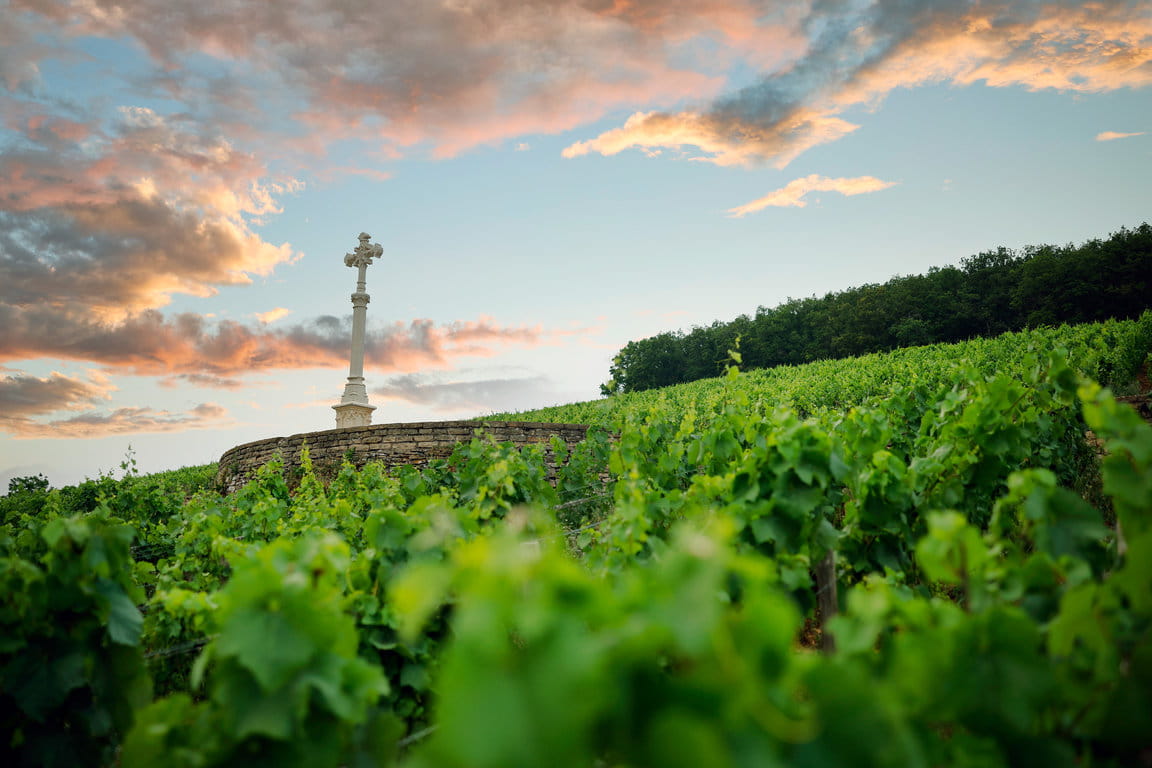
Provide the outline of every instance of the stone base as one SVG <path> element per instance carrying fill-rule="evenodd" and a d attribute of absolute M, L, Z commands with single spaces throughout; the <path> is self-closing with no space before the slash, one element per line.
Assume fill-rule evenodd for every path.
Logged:
<path fill-rule="evenodd" d="M 336 413 L 336 423 L 338 428 L 369 426 L 371 423 L 372 413 L 377 407 L 365 404 L 348 403 L 332 406 Z"/>

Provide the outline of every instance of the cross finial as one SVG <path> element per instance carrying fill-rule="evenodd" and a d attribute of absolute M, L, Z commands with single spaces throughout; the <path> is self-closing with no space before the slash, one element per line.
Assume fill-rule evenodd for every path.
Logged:
<path fill-rule="evenodd" d="M 345 255 L 344 261 L 347 267 L 365 267 L 371 264 L 374 258 L 378 258 L 382 256 L 382 246 L 379 244 L 370 244 L 369 241 L 371 236 L 367 233 L 362 232 L 359 236 L 359 246 L 352 252 Z"/>

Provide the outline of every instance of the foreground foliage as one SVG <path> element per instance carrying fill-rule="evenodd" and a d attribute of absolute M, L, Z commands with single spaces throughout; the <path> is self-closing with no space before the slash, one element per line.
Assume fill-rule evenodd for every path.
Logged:
<path fill-rule="evenodd" d="M 0 735 L 27 765 L 574 766 L 742 766 L 1129 765 L 1145 758 L 1152 715 L 1152 429 L 1092 379 L 1149 354 L 1143 327 L 1134 323 L 1048 331 L 1045 345 L 1017 335 L 953 362 L 892 358 L 882 387 L 876 359 L 818 392 L 815 374 L 786 400 L 757 376 L 735 373 L 694 393 L 670 392 L 615 411 L 609 432 L 595 428 L 552 479 L 542 452 L 476 439 L 426 469 L 346 468 L 325 488 L 308 468 L 291 490 L 274 464 L 227 499 L 205 489 L 160 510 L 130 482 L 81 516 L 67 513 L 61 491 L 47 491 L 39 508 L 10 513 L 0 538 Z M 1104 445 L 1103 462 L 1083 435 L 1087 426 Z"/>

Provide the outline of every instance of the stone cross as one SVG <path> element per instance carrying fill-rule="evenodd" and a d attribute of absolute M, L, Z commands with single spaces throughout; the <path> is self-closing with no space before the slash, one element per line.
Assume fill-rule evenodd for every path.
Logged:
<path fill-rule="evenodd" d="M 337 428 L 369 425 L 375 406 L 369 405 L 363 375 L 364 350 L 366 321 L 366 308 L 370 298 L 366 291 L 366 270 L 373 260 L 382 256 L 382 245 L 369 243 L 370 235 L 362 232 L 359 236 L 359 246 L 344 256 L 345 266 L 358 268 L 356 292 L 351 295 L 353 310 L 353 322 L 350 366 L 348 379 L 339 405 L 332 406 L 336 411 Z"/>

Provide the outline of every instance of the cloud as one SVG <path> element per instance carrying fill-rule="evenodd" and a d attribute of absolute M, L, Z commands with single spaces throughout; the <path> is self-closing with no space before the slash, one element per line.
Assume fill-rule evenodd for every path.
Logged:
<path fill-rule="evenodd" d="M 115 434 L 173 431 L 219 425 L 228 414 L 224 408 L 214 403 L 201 404 L 182 414 L 142 407 L 119 408 L 107 413 L 90 410 L 91 406 L 110 399 L 115 388 L 100 372 L 92 372 L 87 380 L 55 372 L 44 378 L 18 373 L 0 378 L 0 432 L 19 438 L 58 438 L 97 437 Z M 82 412 L 72 416 L 45 420 L 40 417 L 61 411 Z"/>
<path fill-rule="evenodd" d="M 633 114 L 623 125 L 566 147 L 565 156 L 617 153 L 635 147 L 654 157 L 667 148 L 719 165 L 785 164 L 813 147 L 843 138 L 859 126 L 843 114 L 854 106 L 872 107 L 894 89 L 933 83 L 1091 92 L 1147 86 L 1152 80 L 1152 22 L 1142 1 L 1092 3 L 1028 0 L 982 2 L 834 0 L 768 4 L 751 0 L 551 0 L 363 3 L 358 0 L 296 0 L 269 11 L 266 3 L 239 0 L 221 5 L 185 0 L 137 0 L 128 12 L 112 2 L 9 0 L 11 24 L 0 41 L 0 74 L 25 110 L 33 101 L 19 96 L 41 80 L 40 60 L 61 60 L 74 39 L 95 37 L 134 41 L 147 56 L 147 76 L 132 75 L 131 87 L 180 106 L 183 118 L 213 129 L 237 146 L 323 154 L 340 141 L 361 142 L 367 156 L 386 159 L 427 150 L 442 158 L 475 146 L 570 130 L 625 109 Z M 86 123 L 53 115 L 40 132 L 82 130 Z M 347 173 L 386 177 L 388 170 L 340 167 L 320 172 L 321 179 Z M 747 72 L 757 73 L 754 82 L 737 88 Z M 211 131 L 198 127 L 188 133 L 210 139 Z"/>
<path fill-rule="evenodd" d="M 21 307 L 50 305 L 104 320 L 114 320 L 166 305 L 175 293 L 210 296 L 221 286 L 251 283 L 251 275 L 264 275 L 296 257 L 289 245 L 268 244 L 251 229 L 263 217 L 280 211 L 275 198 L 300 186 L 291 178 L 271 179 L 259 160 L 185 117 L 160 115 L 146 108 L 120 108 L 109 126 L 65 120 L 44 113 L 20 117 L 17 138 L 0 147 L 0 177 L 6 180 L 0 200 L 0 306 Z"/>
<path fill-rule="evenodd" d="M 186 383 L 195 387 L 206 388 L 211 388 L 234 391 L 242 389 L 249 389 L 254 385 L 241 379 L 224 377 L 207 374 L 191 373 L 184 373 L 162 379 L 159 385 L 170 388 L 175 388 L 181 383 Z"/>
<path fill-rule="evenodd" d="M 227 379 L 279 369 L 344 368 L 349 361 L 350 319 L 325 316 L 283 327 L 251 326 L 228 320 L 210 322 L 198 314 L 184 313 L 168 317 L 156 310 L 147 310 L 117 321 L 100 320 L 78 313 L 43 305 L 16 307 L 0 303 L 0 361 L 48 358 L 87 361 L 109 366 L 121 373 L 150 376 L 192 375 L 191 381 L 227 383 Z M 570 330 L 549 331 L 540 326 L 502 326 L 486 316 L 476 320 L 437 324 L 424 318 L 368 330 L 365 342 L 366 365 L 373 370 L 401 371 L 424 367 L 443 368 L 461 356 L 490 356 L 506 345 L 529 347 L 551 343 L 555 337 L 578 333 Z"/>
<path fill-rule="evenodd" d="M 830 178 L 812 174 L 793 181 L 761 198 L 728 210 L 729 217 L 738 218 L 750 213 L 769 207 L 804 207 L 808 204 L 803 198 L 811 192 L 830 191 L 850 196 L 879 191 L 893 186 L 897 183 L 885 181 L 869 176 L 849 178 Z"/>
<path fill-rule="evenodd" d="M 713 101 L 709 106 L 676 112 L 636 112 L 621 126 L 565 148 L 565 158 L 596 152 L 610 156 L 633 147 L 651 153 L 660 147 L 678 149 L 695 159 L 726 166 L 766 164 L 783 167 L 804 151 L 850 134 L 857 126 L 839 116 L 854 106 L 875 106 L 891 90 L 933 83 L 1050 89 L 1086 93 L 1152 85 L 1152 16 L 1140 12 L 1141 3 L 992 2 L 975 4 L 915 0 L 901 3 L 814 2 L 799 24 L 809 40 L 804 54 L 788 66 L 764 73 L 759 81 Z"/>
<path fill-rule="evenodd" d="M 292 313 L 292 310 L 281 307 L 277 307 L 266 312 L 256 314 L 255 316 L 262 324 L 270 324 Z"/>
<path fill-rule="evenodd" d="M 691 145 L 703 153 L 692 158 L 722 166 L 749 165 L 763 158 L 775 158 L 777 167 L 782 167 L 808 148 L 840 138 L 858 127 L 844 120 L 808 109 L 795 109 L 788 115 L 763 125 L 741 120 L 728 120 L 714 115 L 691 112 L 672 114 L 650 112 L 633 114 L 621 128 L 610 130 L 591 140 L 574 143 L 562 151 L 563 158 L 572 158 L 595 152 L 605 155 L 614 155 L 631 148 L 642 148 L 650 158 L 659 154 L 658 147 L 684 148 Z"/>
<path fill-rule="evenodd" d="M 16 416 L 0 415 L 0 432 L 6 432 L 18 439 L 59 439 L 96 438 L 112 435 L 169 432 L 221 426 L 228 414 L 226 409 L 216 403 L 203 403 L 182 414 L 145 407 L 127 407 L 117 409 L 109 413 L 87 412 L 72 417 L 43 422 Z"/>
<path fill-rule="evenodd" d="M 4 8 L 4 24 L 0 26 L 0 85 L 12 93 L 29 93 L 42 82 L 39 61 L 62 54 L 56 46 L 44 43 L 51 37 L 51 24 L 44 19 L 29 15 L 14 13 Z"/>
<path fill-rule="evenodd" d="M 1127 133 L 1108 131 L 1098 133 L 1094 140 L 1100 142 L 1109 141 L 1138 136 L 1146 135 L 1146 132 L 1135 132 Z"/>
<path fill-rule="evenodd" d="M 178 295 L 205 296 L 267 276 L 300 256 L 290 244 L 266 241 L 259 229 L 301 185 L 302 149 L 322 155 L 341 142 L 359 142 L 370 161 L 353 168 L 333 165 L 328 173 L 387 176 L 383 162 L 423 151 L 445 157 L 478 145 L 511 140 L 509 147 L 612 115 L 633 115 L 621 125 L 567 146 L 565 157 L 639 149 L 651 156 L 682 156 L 726 166 L 786 165 L 801 153 L 853 134 L 866 111 L 895 89 L 934 83 L 1094 92 L 1152 84 L 1152 22 L 1140 2 L 980 2 L 836 0 L 767 4 L 750 0 L 469 0 L 462 2 L 299 0 L 289 3 L 139 0 L 130 6 L 109 1 L 4 0 L 0 42 L 0 300 L 0 361 L 52 357 L 109 364 L 121 371 L 230 388 L 252 371 L 347 365 L 347 324 L 333 318 L 260 326 L 161 312 Z M 552 344 L 562 332 L 502 325 L 482 319 L 441 325 L 419 320 L 374 330 L 368 339 L 370 364 L 389 371 L 446 367 L 457 357 L 491 355 L 504 345 Z M 106 79 L 108 87 L 85 96 L 68 79 L 81 73 Z M 97 37 L 126 55 L 99 59 L 86 52 Z M 139 93 L 139 102 L 117 105 L 109 94 Z"/>
<path fill-rule="evenodd" d="M 390 172 L 370 168 L 342 166 L 326 166 L 318 171 L 317 176 L 322 182 L 330 183 L 346 176 L 357 176 L 366 178 L 376 181 L 385 181 L 393 177 Z"/>
<path fill-rule="evenodd" d="M 135 40 L 153 61 L 153 87 L 168 97 L 214 112 L 214 124 L 229 124 L 235 132 L 272 123 L 262 117 L 275 115 L 301 143 L 320 151 L 329 142 L 351 137 L 398 148 L 428 141 L 440 157 L 477 145 L 533 133 L 560 132 L 638 103 L 671 105 L 682 99 L 712 96 L 723 86 L 722 67 L 736 59 L 771 65 L 802 49 L 803 41 L 789 24 L 791 12 L 767 9 L 746 0 L 632 0 L 625 2 L 551 0 L 365 3 L 354 0 L 304 0 L 278 5 L 274 13 L 262 1 L 204 5 L 193 0 L 138 0 L 129 11 L 107 2 L 48 3 L 37 0 L 10 0 L 16 12 L 67 38 L 94 36 Z M 196 66 L 208 58 L 217 66 L 198 75 Z"/>
<path fill-rule="evenodd" d="M 441 412 L 449 411 L 494 412 L 523 409 L 526 403 L 534 404 L 554 393 L 551 381 L 544 376 L 471 380 L 456 380 L 416 373 L 393 377 L 383 385 L 372 389 L 373 394 L 391 400 L 396 400 L 429 407 L 434 411 Z"/>
<path fill-rule="evenodd" d="M 61 410 L 78 410 L 102 400 L 107 400 L 115 389 L 103 376 L 96 375 L 94 380 L 85 380 L 54 372 L 45 378 L 18 373 L 0 378 L 0 418 L 22 417 L 43 414 Z"/>
<path fill-rule="evenodd" d="M 285 148 L 310 142 L 318 153 L 347 138 L 369 143 L 376 156 L 397 157 L 401 148 L 429 145 L 438 156 L 528 132 L 565 130 L 627 103 L 666 103 L 718 92 L 724 82 L 718 66 L 701 72 L 693 40 L 699 33 L 763 61 L 799 44 L 781 23 L 761 21 L 761 11 L 725 0 L 570 4 L 548 0 L 364 4 L 347 0 L 301 0 L 268 13 L 266 4 L 240 1 L 218 7 L 188 0 L 140 0 L 129 13 L 116 4 L 7 0 L 0 38 L 0 119 L 7 134 L 0 137 L 0 315 L 14 326 L 0 329 L 0 354 L 9 359 L 14 346 L 36 358 L 54 350 L 68 359 L 130 360 L 134 369 L 192 373 L 174 352 L 133 336 L 178 294 L 208 298 L 224 287 L 244 285 L 299 257 L 289 244 L 267 242 L 259 233 L 260 224 L 281 211 L 281 199 L 302 187 L 297 177 L 269 170 L 268 158 L 294 157 Z M 428 332 L 418 326 L 382 335 L 376 342 L 399 353 L 405 335 L 417 346 L 439 342 L 468 355 L 489 353 L 482 327 L 463 326 Z M 140 94 L 141 102 L 110 108 L 106 95 L 57 94 L 41 63 L 50 62 L 62 82 L 79 67 L 101 66 L 111 88 Z M 258 360 L 291 357 L 308 330 L 298 326 L 284 338 L 227 324 L 214 333 L 223 344 L 256 344 Z M 147 56 L 140 71 L 88 57 L 74 41 L 95 37 L 135 41 Z M 188 350 L 194 322 L 181 315 L 159 331 L 180 350 Z M 388 171 L 335 166 L 330 173 L 384 177 Z M 491 339 L 524 336 L 525 330 L 502 329 Z M 63 316 L 56 331 L 45 307 Z M 48 338 L 31 344 L 33 325 Z M 146 352 L 135 353 L 125 347 L 138 339 Z M 304 357 L 331 359 L 310 349 Z"/>

